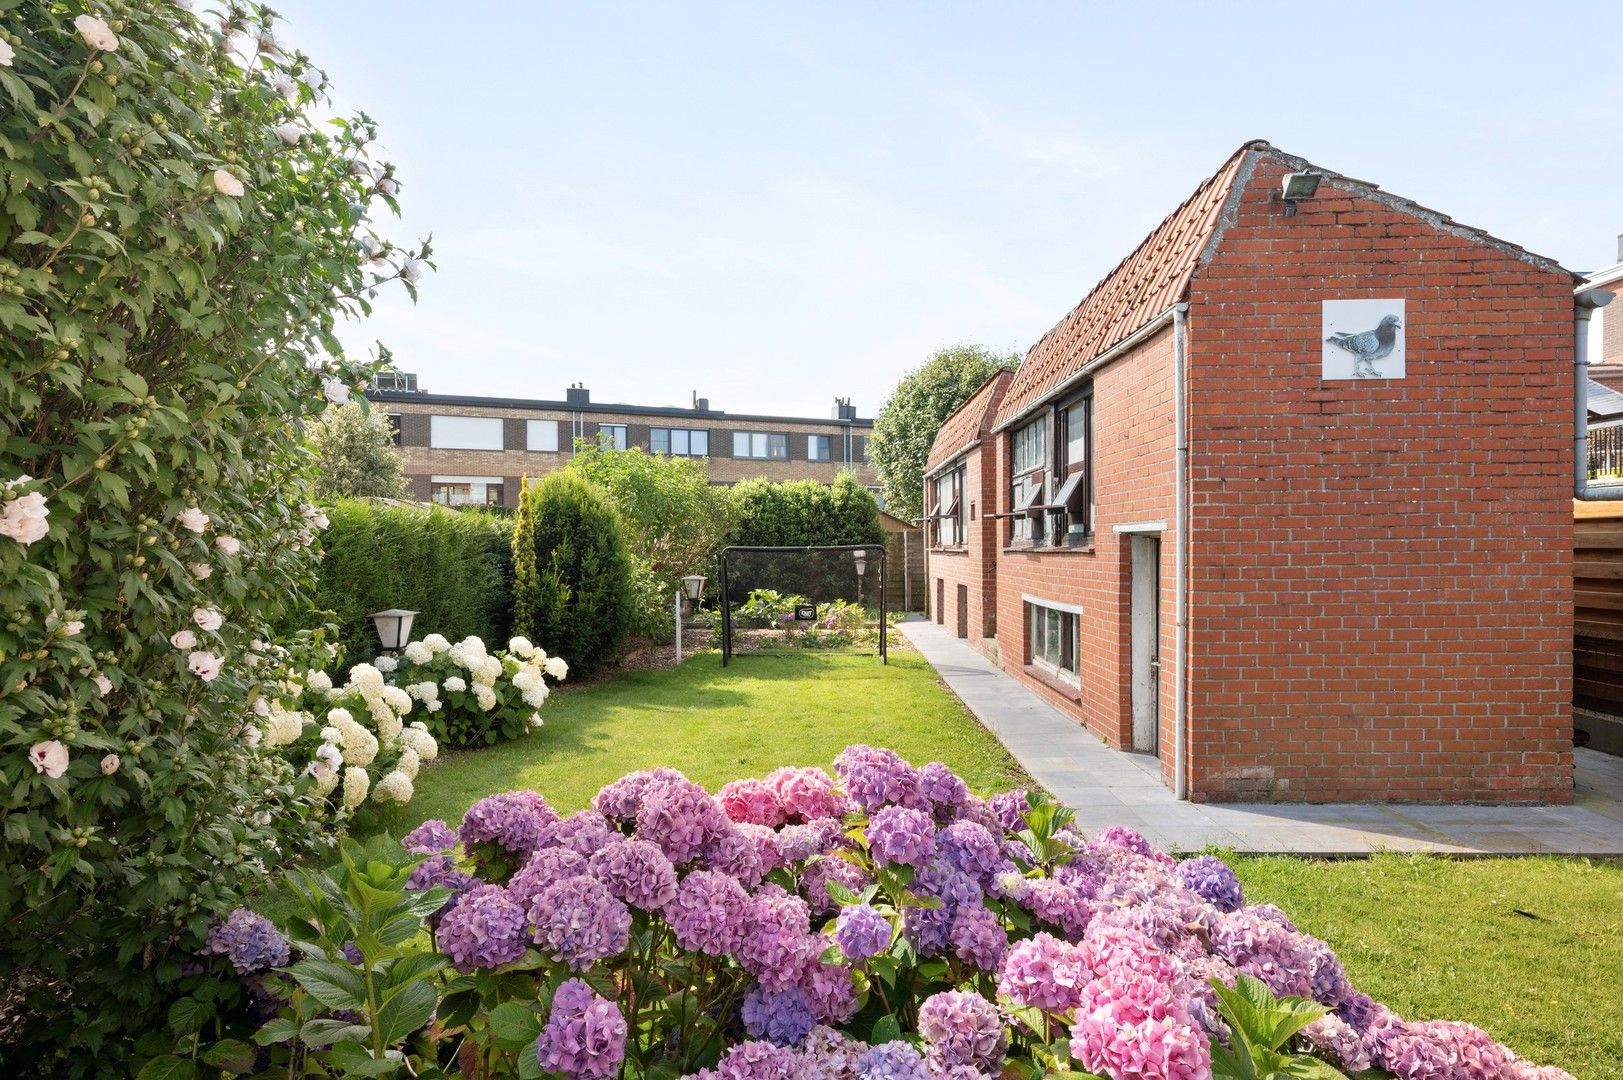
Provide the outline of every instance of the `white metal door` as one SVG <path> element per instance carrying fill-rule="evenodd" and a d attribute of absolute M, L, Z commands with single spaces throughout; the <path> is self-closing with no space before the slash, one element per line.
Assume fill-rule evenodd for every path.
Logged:
<path fill-rule="evenodd" d="M 1159 569 L 1160 541 L 1157 536 L 1131 536 L 1131 579 L 1130 583 L 1131 625 L 1130 657 L 1131 661 L 1132 742 L 1133 750 L 1158 753 L 1159 743 L 1158 703 L 1159 695 Z"/>

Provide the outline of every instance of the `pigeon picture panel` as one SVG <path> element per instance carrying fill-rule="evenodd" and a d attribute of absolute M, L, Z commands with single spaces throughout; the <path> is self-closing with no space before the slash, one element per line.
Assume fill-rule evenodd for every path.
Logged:
<path fill-rule="evenodd" d="M 1322 306 L 1322 380 L 1376 379 L 1403 379 L 1406 373 L 1405 348 L 1405 304 L 1402 298 L 1390 299 L 1350 299 L 1324 300 Z"/>

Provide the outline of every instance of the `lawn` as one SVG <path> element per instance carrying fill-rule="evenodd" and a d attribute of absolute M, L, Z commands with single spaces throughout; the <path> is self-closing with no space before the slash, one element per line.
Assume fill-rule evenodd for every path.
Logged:
<path fill-rule="evenodd" d="M 831 652 L 739 656 L 724 670 L 717 652 L 703 652 L 678 668 L 626 673 L 600 685 L 557 692 L 542 710 L 545 725 L 529 737 L 490 749 L 450 754 L 418 775 L 415 799 L 384 822 L 394 832 L 431 817 L 457 822 L 467 807 L 486 793 L 532 787 L 565 813 L 587 806 L 599 787 L 628 772 L 663 765 L 675 767 L 711 790 L 733 778 L 762 776 L 781 765 L 829 765 L 841 749 L 854 741 L 887 746 L 917 764 L 940 759 L 960 773 L 977 793 L 988 794 L 1027 784 L 1029 779 L 995 739 L 950 694 L 938 688 L 933 669 L 915 653 L 897 649 L 886 668 L 874 656 Z"/>
<path fill-rule="evenodd" d="M 1524 1056 L 1542 1064 L 1557 1064 L 1582 1080 L 1623 1080 L 1623 863 L 1572 858 L 1456 859 L 1384 854 L 1370 859 L 1332 862 L 1278 857 L 1233 858 L 1249 902 L 1270 901 L 1285 909 L 1303 930 L 1330 942 L 1355 985 L 1408 1018 L 1462 1019 L 1480 1026 Z"/>

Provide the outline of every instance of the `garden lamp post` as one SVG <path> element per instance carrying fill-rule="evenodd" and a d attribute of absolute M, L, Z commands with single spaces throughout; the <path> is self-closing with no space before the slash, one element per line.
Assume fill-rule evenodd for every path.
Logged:
<path fill-rule="evenodd" d="M 412 625 L 416 612 L 402 609 L 389 609 L 371 614 L 382 649 L 386 654 L 391 655 L 403 648 L 410 640 Z"/>
<path fill-rule="evenodd" d="M 855 568 L 858 579 L 858 598 L 860 603 L 862 590 L 867 563 L 867 552 L 862 549 L 855 549 L 852 553 Z"/>
<path fill-rule="evenodd" d="M 703 575 L 686 575 L 681 580 L 681 588 L 677 591 L 674 604 L 675 624 L 675 658 L 678 665 L 682 659 L 682 603 L 684 596 L 695 604 L 701 599 L 704 583 L 706 579 Z"/>

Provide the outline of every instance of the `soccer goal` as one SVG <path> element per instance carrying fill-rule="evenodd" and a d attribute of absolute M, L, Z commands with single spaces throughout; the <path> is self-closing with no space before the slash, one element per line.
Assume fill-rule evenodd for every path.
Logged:
<path fill-rule="evenodd" d="M 783 654 L 806 649 L 835 649 L 876 654 L 883 663 L 888 663 L 888 612 L 886 602 L 886 552 L 882 544 L 785 547 L 729 546 L 721 551 L 719 561 L 722 659 L 725 667 L 735 656 Z"/>

